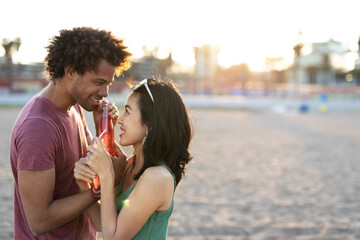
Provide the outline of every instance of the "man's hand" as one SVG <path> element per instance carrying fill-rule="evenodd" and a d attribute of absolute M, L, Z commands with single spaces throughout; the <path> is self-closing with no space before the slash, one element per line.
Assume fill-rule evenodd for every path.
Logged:
<path fill-rule="evenodd" d="M 85 164 L 85 158 L 81 158 L 78 162 L 75 163 L 74 172 L 74 176 L 79 187 L 81 191 L 85 191 L 89 189 L 89 184 L 91 184 L 91 180 L 96 176 L 94 172 L 90 167 Z"/>
<path fill-rule="evenodd" d="M 99 133 L 99 130 L 100 122 L 103 112 L 103 107 L 106 103 L 107 104 L 108 110 L 108 114 L 110 118 L 111 118 L 113 122 L 113 126 L 115 126 L 118 118 L 119 117 L 119 113 L 118 109 L 115 105 L 114 102 L 109 102 L 109 104 L 106 100 L 102 100 L 97 108 L 93 111 L 93 115 L 96 131 L 96 136 L 98 136 L 102 133 Z"/>
<path fill-rule="evenodd" d="M 42 170 L 18 170 L 19 191 L 28 224 L 34 236 L 40 236 L 57 228 L 73 219 L 95 203 L 97 199 L 93 198 L 90 191 L 86 191 L 73 195 L 67 197 L 54 200 L 53 197 L 55 186 L 55 168 Z"/>

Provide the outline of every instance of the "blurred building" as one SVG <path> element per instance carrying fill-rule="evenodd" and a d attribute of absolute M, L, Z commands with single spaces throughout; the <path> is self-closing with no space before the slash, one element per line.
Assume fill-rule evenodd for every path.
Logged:
<path fill-rule="evenodd" d="M 251 82 L 252 75 L 250 70 L 246 63 L 245 63 L 238 65 L 229 67 L 228 69 L 224 69 L 220 71 L 219 77 L 220 85 L 221 83 L 221 88 L 219 89 L 224 89 L 226 94 L 239 95 L 247 95 L 247 92 L 251 86 Z"/>
<path fill-rule="evenodd" d="M 358 42 L 358 46 L 357 59 L 355 61 L 354 74 L 354 78 L 358 86 L 360 86 L 360 36 Z"/>
<path fill-rule="evenodd" d="M 216 75 L 218 67 L 217 58 L 219 51 L 219 47 L 205 44 L 201 47 L 195 47 L 194 50 L 196 63 L 195 64 L 195 76 L 197 88 L 199 90 L 204 90 L 212 88 L 214 86 L 215 82 Z"/>
<path fill-rule="evenodd" d="M 359 52 L 359 59 L 358 57 L 355 61 L 354 77 L 357 85 L 360 86 L 360 50 Z"/>
<path fill-rule="evenodd" d="M 0 58 L 0 87 L 4 88 L 8 88 L 9 82 L 9 71 L 11 71 L 11 78 L 10 80 L 12 84 L 12 92 L 36 92 L 40 90 L 43 86 L 47 84 L 47 82 L 43 72 L 43 63 L 21 64 L 20 63 L 16 64 L 11 64 L 10 70 L 9 67 L 3 60 L 3 58 Z"/>
<path fill-rule="evenodd" d="M 326 42 L 313 43 L 308 46 L 310 50 L 308 54 L 300 55 L 296 57 L 295 62 L 297 62 L 297 70 L 298 78 L 301 84 L 307 84 L 330 85 L 338 84 L 346 81 L 345 77 L 347 72 L 351 70 L 347 65 L 348 61 L 348 56 L 349 50 L 343 46 L 341 42 L 335 41 L 332 39 Z M 294 74 L 291 79 L 292 84 L 296 82 L 296 78 Z"/>
<path fill-rule="evenodd" d="M 44 63 L 20 64 L 12 64 L 10 69 L 8 69 L 4 57 L 0 57 L 0 87 L 5 89 L 9 87 L 8 72 L 11 71 L 12 92 L 37 92 L 48 83 L 43 71 Z M 126 80 L 130 78 L 139 81 L 145 78 L 148 78 L 154 75 L 164 77 L 168 76 L 171 67 L 173 63 L 171 52 L 166 59 L 160 59 L 152 55 L 144 56 L 144 57 L 133 61 L 132 67 L 127 71 L 125 71 L 120 77 L 115 77 L 115 81 L 110 89 L 111 92 L 119 92 L 126 87 L 127 89 Z"/>
<path fill-rule="evenodd" d="M 158 58 L 152 55 L 142 57 L 142 58 L 133 61 L 130 71 L 134 80 L 143 80 L 144 78 L 148 78 L 154 75 L 158 75 L 162 77 L 166 77 L 169 73 L 171 67 L 173 63 L 172 55 L 173 54 L 169 53 L 168 57 L 163 59 Z"/>
<path fill-rule="evenodd" d="M 171 51 L 167 58 L 161 59 L 154 54 L 150 52 L 140 59 L 136 59 L 132 61 L 132 65 L 130 69 L 122 73 L 119 77 L 115 77 L 115 81 L 112 85 L 110 89 L 111 92 L 119 92 L 126 88 L 127 88 L 126 82 L 128 79 L 132 79 L 136 81 L 140 81 L 146 78 L 149 78 L 153 76 L 158 76 L 162 78 L 167 78 L 170 74 L 171 69 L 173 62 Z"/>

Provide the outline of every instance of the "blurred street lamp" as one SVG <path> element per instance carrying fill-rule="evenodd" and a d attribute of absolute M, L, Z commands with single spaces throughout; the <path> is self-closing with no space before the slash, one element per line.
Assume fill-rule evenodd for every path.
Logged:
<path fill-rule="evenodd" d="M 13 92 L 12 80 L 13 68 L 13 63 L 12 59 L 13 53 L 19 50 L 21 43 L 21 42 L 20 38 L 17 38 L 13 40 L 5 39 L 2 40 L 2 45 L 5 51 L 6 65 L 6 76 L 8 84 L 9 91 L 12 92 Z"/>
<path fill-rule="evenodd" d="M 300 73 L 300 61 L 301 51 L 303 47 L 303 45 L 299 39 L 299 42 L 293 47 L 294 53 L 294 82 L 295 90 L 294 88 L 295 94 L 298 98 L 301 94 L 301 90 L 300 88 L 301 84 Z M 299 34 L 299 38 L 300 38 L 302 34 L 300 31 Z"/>

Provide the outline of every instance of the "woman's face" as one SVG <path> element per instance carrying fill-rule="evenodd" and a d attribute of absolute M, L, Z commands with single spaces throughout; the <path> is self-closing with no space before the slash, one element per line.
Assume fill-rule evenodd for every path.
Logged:
<path fill-rule="evenodd" d="M 136 145 L 142 146 L 142 141 L 146 134 L 147 126 L 141 122 L 141 115 L 140 110 L 138 105 L 138 101 L 139 95 L 136 93 L 131 93 L 128 97 L 124 108 L 124 113 L 119 117 L 120 131 L 120 145 L 125 146 L 133 145 L 135 149 Z"/>

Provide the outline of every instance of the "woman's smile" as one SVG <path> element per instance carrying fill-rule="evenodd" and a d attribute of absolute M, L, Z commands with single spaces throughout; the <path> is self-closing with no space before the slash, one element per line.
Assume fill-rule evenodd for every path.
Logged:
<path fill-rule="evenodd" d="M 121 127 L 120 128 L 120 135 L 119 133 L 120 139 L 125 133 L 125 129 Z"/>

